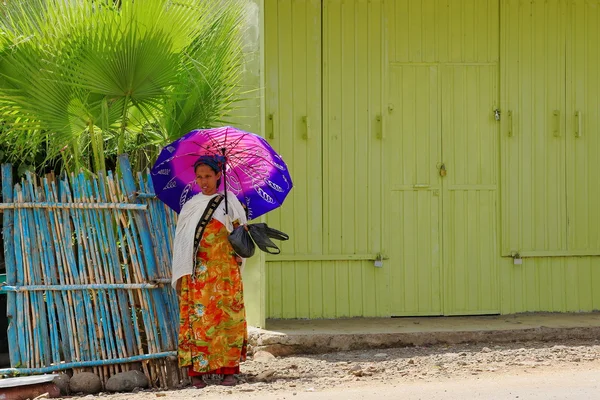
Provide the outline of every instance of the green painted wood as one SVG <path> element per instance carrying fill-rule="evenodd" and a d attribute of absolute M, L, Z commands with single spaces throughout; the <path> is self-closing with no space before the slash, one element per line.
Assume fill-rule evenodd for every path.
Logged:
<path fill-rule="evenodd" d="M 477 63 L 496 62 L 498 58 L 498 37 L 499 5 L 498 0 L 394 0 L 386 2 L 389 30 L 389 62 L 410 63 Z"/>
<path fill-rule="evenodd" d="M 266 114 L 266 136 L 281 153 L 291 167 L 295 186 L 291 196 L 279 212 L 269 214 L 268 223 L 292 234 L 289 243 L 282 243 L 282 257 L 269 257 L 267 271 L 268 300 L 267 315 L 273 318 L 307 318 L 388 315 L 387 296 L 387 270 L 374 271 L 374 260 L 383 250 L 381 221 L 383 216 L 382 204 L 383 170 L 381 133 L 383 129 L 382 112 L 383 55 L 382 26 L 382 3 L 378 1 L 299 1 L 267 0 L 265 4 Z M 356 36 L 356 29 L 366 34 Z"/>
<path fill-rule="evenodd" d="M 598 112 L 600 108 L 600 1 L 577 0 L 569 3 L 569 18 L 567 30 L 566 78 L 567 84 L 566 97 L 566 129 L 565 134 L 567 154 L 566 162 L 568 237 L 568 251 L 600 250 L 600 209 L 598 205 L 600 198 L 600 185 L 598 185 L 598 156 L 600 148 L 600 137 L 597 130 L 600 125 L 600 116 Z"/>
<path fill-rule="evenodd" d="M 323 41 L 324 45 L 323 92 L 324 212 L 323 217 L 325 235 L 324 254 L 376 254 L 382 252 L 381 229 L 382 214 L 381 210 L 383 182 L 382 139 L 384 108 L 382 98 L 383 75 L 382 70 L 382 6 L 380 1 L 354 1 L 328 0 L 323 3 Z"/>
<path fill-rule="evenodd" d="M 442 224 L 441 179 L 435 166 L 441 161 L 441 136 L 439 67 L 432 65 L 426 66 L 394 65 L 389 70 L 389 100 L 394 109 L 389 115 L 386 136 L 386 170 L 388 195 L 386 208 L 387 222 L 386 227 L 389 244 L 390 291 L 391 315 L 442 315 Z"/>
<path fill-rule="evenodd" d="M 565 163 L 565 44 L 566 2 L 557 0 L 526 2 L 515 0 L 502 0 L 501 54 L 502 109 L 506 118 L 502 119 L 501 149 L 502 199 L 502 254 L 507 255 L 521 251 L 554 251 L 567 249 L 567 234 Z"/>
<path fill-rule="evenodd" d="M 498 259 L 497 234 L 498 160 L 498 144 L 499 122 L 495 120 L 493 111 L 499 104 L 498 65 L 443 66 L 441 70 L 442 94 L 442 158 L 448 173 L 443 179 L 443 197 L 444 315 L 485 314 L 500 313 L 499 285 L 497 267 Z"/>
<path fill-rule="evenodd" d="M 596 112 L 599 106 L 599 1 L 439 0 L 346 0 L 300 1 L 265 0 L 266 135 L 284 154 L 293 170 L 297 188 L 303 191 L 267 221 L 298 238 L 283 244 L 284 256 L 267 258 L 267 315 L 272 318 L 329 318 L 357 316 L 469 314 L 538 311 L 592 311 L 600 305 L 600 256 L 600 211 L 595 209 L 599 189 L 594 175 L 599 139 L 591 134 L 600 121 Z M 305 116 L 312 110 L 317 114 L 321 149 L 308 144 L 317 132 L 306 136 Z M 369 258 L 380 253 L 390 257 L 377 269 Z M 524 257 L 522 265 L 515 265 L 509 256 L 516 251 Z M 439 162 L 446 163 L 447 177 L 439 177 Z M 501 109 L 501 122 L 494 121 L 493 108 Z"/>
<path fill-rule="evenodd" d="M 397 246 L 390 243 L 392 315 L 447 315 L 496 313 L 500 310 L 497 268 L 497 153 L 498 127 L 492 111 L 499 106 L 498 79 L 499 10 L 497 1 L 416 1 L 396 0 L 388 3 L 389 49 L 389 73 L 388 100 L 393 110 L 389 119 L 387 133 L 390 137 L 385 158 L 390 194 L 387 200 L 389 216 L 388 236 Z M 441 177 L 439 171 L 443 163 L 447 176 Z M 472 21 L 489 21 L 488 25 Z"/>
<path fill-rule="evenodd" d="M 264 0 L 250 0 L 245 2 L 245 20 L 244 72 L 241 82 L 247 94 L 242 101 L 238 104 L 231 117 L 234 126 L 259 134 L 264 137 L 268 135 L 265 111 L 265 97 L 263 92 L 265 75 L 264 67 L 265 61 L 264 53 L 266 37 L 264 29 L 265 25 Z M 258 252 L 255 256 L 248 260 L 242 272 L 244 284 L 244 301 L 246 312 L 247 325 L 263 328 L 266 326 L 266 270 L 264 253 Z M 261 222 L 265 219 L 261 218 Z"/>
<path fill-rule="evenodd" d="M 370 317 L 384 316 L 381 310 L 386 310 L 388 298 L 386 293 L 377 293 L 376 289 L 386 274 L 385 270 L 380 268 L 374 268 L 372 262 L 339 261 L 339 262 L 282 263 L 270 262 L 268 268 L 269 293 L 267 311 L 268 318 L 340 318 L 361 316 Z M 292 267 L 296 273 L 292 276 L 287 273 Z M 283 281 L 281 277 L 285 277 L 288 281 Z"/>
<path fill-rule="evenodd" d="M 559 258 L 533 258 L 523 259 L 523 265 L 514 265 L 511 258 L 503 258 L 500 265 L 502 272 L 501 282 L 502 314 L 525 312 L 588 312 L 600 309 L 600 293 L 596 289 L 600 283 L 600 257 L 561 257 Z"/>
<path fill-rule="evenodd" d="M 265 83 L 266 137 L 282 155 L 289 167 L 295 187 L 280 209 L 267 215 L 267 223 L 291 234 L 291 240 L 281 243 L 282 252 L 287 255 L 301 254 L 306 255 L 322 255 L 322 201 L 322 172 L 321 83 L 321 3 L 316 0 L 285 1 L 265 0 Z M 293 319 L 299 312 L 307 316 L 310 312 L 306 307 L 306 287 L 309 281 L 308 264 L 300 262 L 287 265 L 282 269 L 269 262 L 267 276 L 268 298 L 267 315 Z M 298 299 L 296 295 L 297 287 L 303 299 Z"/>

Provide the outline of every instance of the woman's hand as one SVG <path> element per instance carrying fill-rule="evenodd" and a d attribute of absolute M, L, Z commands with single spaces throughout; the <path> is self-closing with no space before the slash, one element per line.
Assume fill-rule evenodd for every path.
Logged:
<path fill-rule="evenodd" d="M 239 267 L 240 266 L 241 266 L 243 262 L 243 258 L 236 254 L 235 257 L 236 261 Z"/>

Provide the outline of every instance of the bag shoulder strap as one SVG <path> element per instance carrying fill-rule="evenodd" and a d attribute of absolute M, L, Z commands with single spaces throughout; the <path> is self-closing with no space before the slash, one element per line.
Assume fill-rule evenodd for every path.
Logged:
<path fill-rule="evenodd" d="M 196 227 L 194 241 L 194 253 L 193 257 L 194 263 L 194 267 L 192 277 L 196 276 L 195 275 L 195 266 L 196 264 L 195 259 L 200 243 L 203 234 L 207 224 L 211 220 L 213 215 L 215 211 L 223 200 L 223 195 L 217 195 L 211 199 L 198 223 Z"/>

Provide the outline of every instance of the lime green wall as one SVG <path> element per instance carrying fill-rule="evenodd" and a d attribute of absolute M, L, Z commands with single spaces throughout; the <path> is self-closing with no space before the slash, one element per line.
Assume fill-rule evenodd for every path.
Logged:
<path fill-rule="evenodd" d="M 264 0 L 265 134 L 290 165 L 296 188 L 281 210 L 268 216 L 269 223 L 290 233 L 293 239 L 282 245 L 282 255 L 266 258 L 266 316 L 272 318 L 329 318 L 357 316 L 489 314 L 531 311 L 590 311 L 598 308 L 598 263 L 600 252 L 599 184 L 594 172 L 600 139 L 598 133 L 600 97 L 600 2 L 595 0 L 307 0 Z M 522 264 L 513 264 L 513 255 L 525 257 Z M 385 259 L 380 269 L 373 262 L 381 255 Z"/>
<path fill-rule="evenodd" d="M 245 130 L 264 135 L 264 95 L 262 91 L 264 84 L 264 69 L 263 56 L 264 48 L 263 19 L 261 10 L 265 7 L 262 0 L 247 0 L 239 3 L 245 7 L 245 16 L 243 34 L 244 71 L 241 81 L 241 100 L 236 104 L 236 108 L 228 120 L 230 124 Z M 266 273 L 264 256 L 260 251 L 255 256 L 248 260 L 243 272 L 244 289 L 244 297 L 248 323 L 253 326 L 260 327 L 265 327 L 266 311 Z"/>

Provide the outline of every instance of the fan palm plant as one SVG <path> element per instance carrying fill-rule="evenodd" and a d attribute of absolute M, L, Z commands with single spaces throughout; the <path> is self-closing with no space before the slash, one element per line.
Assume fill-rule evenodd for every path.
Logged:
<path fill-rule="evenodd" d="M 219 124 L 232 110 L 237 98 L 242 66 L 241 37 L 243 7 L 242 0 L 120 0 L 29 0 L 25 2 L 9 2 L 1 9 L 0 22 L 0 119 L 4 125 L 0 138 L 14 158 L 43 147 L 47 160 L 61 159 L 63 166 L 69 170 L 88 169 L 92 171 L 106 170 L 105 156 L 142 149 L 151 151 L 197 127 L 209 127 Z"/>

